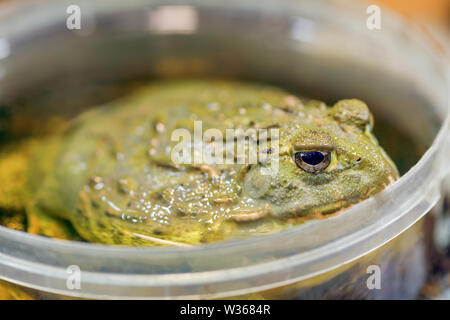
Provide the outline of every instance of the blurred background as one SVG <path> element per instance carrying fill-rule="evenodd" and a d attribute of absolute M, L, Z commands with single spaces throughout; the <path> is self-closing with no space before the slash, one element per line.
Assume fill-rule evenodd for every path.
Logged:
<path fill-rule="evenodd" d="M 388 7 L 405 17 L 431 25 L 445 31 L 450 32 L 450 0 L 370 0 L 353 0 L 371 4 L 377 4 Z M 14 1 L 16 0 L 0 0 L 0 2 Z"/>
<path fill-rule="evenodd" d="M 375 1 L 359 0 L 353 0 L 357 1 L 376 4 L 389 8 L 406 19 L 413 21 L 427 27 L 434 35 L 440 37 L 448 46 L 450 43 L 450 0 L 379 0 Z"/>
<path fill-rule="evenodd" d="M 448 32 L 450 28 L 450 0 L 380 0 L 371 2 L 378 3 L 392 9 L 406 17 L 421 22 L 429 24 Z"/>
<path fill-rule="evenodd" d="M 425 26 L 436 35 L 442 39 L 447 46 L 450 44 L 450 0 L 381 0 L 372 2 L 389 8 L 406 18 L 412 20 Z M 450 288 L 441 294 L 437 288 L 438 277 L 432 278 L 422 291 L 425 296 L 441 299 L 450 299 Z M 449 215 L 450 209 L 450 178 L 446 180 L 447 199 L 446 222 L 443 228 L 448 229 L 442 233 L 448 238 L 450 237 Z M 448 271 L 448 255 L 445 269 L 447 286 L 450 286 L 450 275 Z M 448 240 L 443 240 L 448 242 Z"/>

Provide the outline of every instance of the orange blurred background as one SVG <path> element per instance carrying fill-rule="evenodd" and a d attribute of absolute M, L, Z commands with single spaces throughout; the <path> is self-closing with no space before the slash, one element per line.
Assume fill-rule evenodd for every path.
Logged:
<path fill-rule="evenodd" d="M 371 0 L 353 0 L 356 1 L 363 1 L 368 4 L 379 4 L 390 8 L 404 16 L 419 21 L 437 26 L 443 27 L 450 30 L 450 0 Z M 15 0 L 0 0 L 0 2 L 13 1 Z"/>
<path fill-rule="evenodd" d="M 450 0 L 377 0 L 372 3 L 382 5 L 390 8 L 404 16 L 411 19 L 445 29 L 445 30 L 449 31 L 450 27 Z"/>

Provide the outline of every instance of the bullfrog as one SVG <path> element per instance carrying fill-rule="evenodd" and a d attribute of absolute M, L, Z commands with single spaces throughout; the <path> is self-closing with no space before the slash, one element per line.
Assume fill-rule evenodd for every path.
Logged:
<path fill-rule="evenodd" d="M 395 165 L 373 135 L 373 117 L 366 103 L 356 99 L 343 99 L 331 106 L 319 101 L 304 99 L 278 88 L 265 85 L 226 80 L 168 80 L 151 83 L 126 97 L 84 112 L 68 123 L 64 129 L 36 144 L 31 153 L 27 176 L 26 211 L 31 221 L 52 217 L 70 222 L 83 240 L 95 243 L 140 246 L 189 246 L 274 232 L 308 220 L 329 217 L 358 202 L 374 195 L 396 180 L 399 175 Z M 226 156 L 227 161 L 208 161 L 196 155 L 199 149 L 213 150 L 212 156 Z M 239 158 L 235 150 L 241 142 L 245 151 L 254 150 L 257 159 Z M 188 138 L 190 149 L 184 149 L 183 137 Z M 189 152 L 181 158 L 180 150 Z M 231 149 L 216 147 L 232 145 Z"/>

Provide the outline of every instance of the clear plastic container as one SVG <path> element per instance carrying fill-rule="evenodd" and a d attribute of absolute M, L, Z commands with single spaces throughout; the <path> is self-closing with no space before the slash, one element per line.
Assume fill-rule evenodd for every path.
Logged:
<path fill-rule="evenodd" d="M 215 76 L 267 82 L 331 102 L 344 97 L 356 97 L 367 101 L 375 113 L 375 118 L 384 121 L 409 136 L 415 144 L 425 151 L 412 167 L 405 167 L 403 177 L 379 194 L 329 219 L 308 222 L 290 229 L 270 235 L 188 248 L 139 248 L 107 246 L 49 239 L 0 227 L 0 278 L 15 297 L 140 298 L 414 298 L 425 280 L 427 259 L 423 222 L 426 215 L 439 212 L 440 188 L 443 178 L 450 170 L 448 163 L 450 152 L 447 66 L 442 48 L 428 33 L 382 10 L 381 30 L 369 30 L 366 26 L 366 5 L 343 1 L 168 1 L 120 0 L 77 1 L 82 13 L 82 27 L 80 31 L 66 29 L 66 8 L 74 2 L 56 1 L 16 1 L 0 8 L 0 95 L 3 106 L 34 99 L 44 92 L 53 92 L 52 99 L 10 111 L 26 113 L 38 123 L 55 114 L 70 117 L 89 105 L 86 101 L 103 99 L 96 89 L 106 84 L 172 77 Z M 80 266 L 81 289 L 69 289 L 67 268 L 72 265 Z M 381 289 L 368 289 L 367 282 L 374 264 L 381 268 Z"/>

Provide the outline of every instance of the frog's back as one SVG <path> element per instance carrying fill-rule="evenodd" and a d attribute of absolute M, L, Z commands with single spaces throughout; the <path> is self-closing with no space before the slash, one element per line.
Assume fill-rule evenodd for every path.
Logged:
<path fill-rule="evenodd" d="M 210 226 L 198 221 L 209 220 L 211 207 L 206 205 L 195 217 L 187 215 L 180 218 L 167 203 L 168 189 L 172 185 L 194 184 L 205 193 L 207 189 L 218 197 L 235 196 L 239 187 L 229 174 L 223 176 L 228 189 L 216 191 L 194 171 L 177 169 L 172 166 L 169 147 L 174 145 L 170 135 L 175 129 L 184 128 L 192 132 L 194 120 L 202 120 L 203 130 L 210 128 L 245 128 L 269 123 L 267 117 L 261 114 L 261 108 L 267 112 L 274 106 L 285 105 L 284 99 L 294 99 L 279 89 L 225 81 L 171 81 L 166 83 L 162 82 L 145 87 L 133 95 L 87 112 L 75 119 L 68 130 L 47 140 L 34 155 L 34 164 L 30 171 L 30 193 L 39 210 L 72 221 L 81 235 L 88 241 L 127 244 L 149 244 L 149 240 L 144 240 L 118 230 L 128 230 L 132 233 L 150 235 L 161 234 L 163 239 L 195 243 L 205 241 L 205 232 Z M 189 209 L 180 202 L 177 208 L 189 214 Z M 221 225 L 223 230 L 234 229 L 231 225 Z M 218 240 L 222 237 L 219 231 L 212 237 Z"/>

